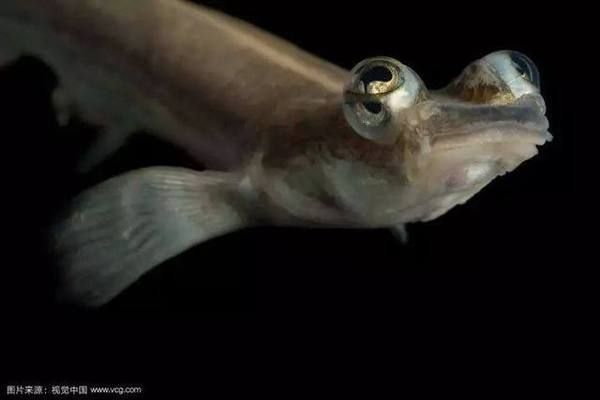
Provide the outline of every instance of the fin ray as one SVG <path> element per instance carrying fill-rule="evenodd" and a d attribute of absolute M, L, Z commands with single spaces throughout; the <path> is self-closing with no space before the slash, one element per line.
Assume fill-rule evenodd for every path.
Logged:
<path fill-rule="evenodd" d="M 59 263 L 61 279 L 60 297 L 93 307 L 107 302 L 149 270 L 166 260 L 201 242 L 247 225 L 249 221 L 247 210 L 238 189 L 238 178 L 233 174 L 213 172 L 198 172 L 182 168 L 164 167 L 152 167 L 138 170 L 113 178 L 83 193 L 74 201 L 67 218 L 56 224 L 54 232 L 54 247 Z"/>
<path fill-rule="evenodd" d="M 406 224 L 398 224 L 389 229 L 392 231 L 392 235 L 404 245 L 407 245 L 409 240 L 409 235 L 406 226 Z"/>

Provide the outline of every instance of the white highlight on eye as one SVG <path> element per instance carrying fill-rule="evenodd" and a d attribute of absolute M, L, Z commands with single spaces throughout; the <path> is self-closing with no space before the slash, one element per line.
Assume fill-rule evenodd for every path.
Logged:
<path fill-rule="evenodd" d="M 539 89 L 520 73 L 516 69 L 510 55 L 510 51 L 500 51 L 489 54 L 480 60 L 497 74 L 507 85 L 515 97 L 517 98 L 530 93 L 538 93 Z"/>
<path fill-rule="evenodd" d="M 409 68 L 399 63 L 402 69 L 404 76 L 404 82 L 402 86 L 391 93 L 386 97 L 385 102 L 392 112 L 392 113 L 409 107 L 413 105 L 422 85 L 421 81 L 417 78 L 415 73 Z"/>

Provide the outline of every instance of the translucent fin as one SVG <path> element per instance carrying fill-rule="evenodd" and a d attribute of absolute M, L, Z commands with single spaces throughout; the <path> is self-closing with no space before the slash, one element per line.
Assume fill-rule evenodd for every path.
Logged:
<path fill-rule="evenodd" d="M 152 167 L 134 171 L 111 179 L 83 193 L 75 200 L 67 218 L 54 227 L 54 245 L 60 268 L 61 286 L 58 293 L 61 299 L 89 306 L 98 306 L 109 301 L 145 273 L 162 262 L 205 240 L 244 227 L 248 221 L 238 188 L 238 180 L 233 174 L 210 172 L 198 172 L 182 168 L 162 167 Z"/>
<path fill-rule="evenodd" d="M 399 224 L 391 228 L 391 231 L 394 237 L 397 239 L 404 245 L 408 244 L 409 238 L 409 236 L 407 231 L 406 224 Z"/>
<path fill-rule="evenodd" d="M 132 132 L 131 130 L 123 128 L 117 127 L 103 130 L 87 152 L 83 156 L 77 166 L 78 172 L 85 173 L 90 171 L 95 167 L 99 165 L 106 160 L 125 144 Z"/>

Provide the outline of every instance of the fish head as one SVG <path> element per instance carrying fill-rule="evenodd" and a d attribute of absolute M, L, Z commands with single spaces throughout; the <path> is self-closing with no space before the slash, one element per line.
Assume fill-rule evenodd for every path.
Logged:
<path fill-rule="evenodd" d="M 455 206 L 466 201 L 497 177 L 511 171 L 523 162 L 537 154 L 537 147 L 551 140 L 545 115 L 545 104 L 540 92 L 539 72 L 533 62 L 523 54 L 513 51 L 500 51 L 489 54 L 467 66 L 461 74 L 442 89 L 430 90 L 412 69 L 393 58 L 377 57 L 367 59 L 357 64 L 351 71 L 336 112 L 341 116 L 336 124 L 320 130 L 316 146 L 307 151 L 295 174 L 288 173 L 285 178 L 294 195 L 302 192 L 305 200 L 298 209 L 322 210 L 310 213 L 313 220 L 325 220 L 323 209 L 336 217 L 330 220 L 360 226 L 383 227 L 401 223 L 430 220 L 440 216 Z"/>
<path fill-rule="evenodd" d="M 515 51 L 498 51 L 490 54 L 472 63 L 455 79 L 442 89 L 430 91 L 413 70 L 396 60 L 388 57 L 378 57 L 366 59 L 354 67 L 344 93 L 343 111 L 347 122 L 356 134 L 368 141 L 388 149 L 394 155 L 378 173 L 373 160 L 364 160 L 361 167 L 353 172 L 355 179 L 371 177 L 379 189 L 364 197 L 364 188 L 345 189 L 345 201 L 367 221 L 380 225 L 388 221 L 405 222 L 430 220 L 443 214 L 456 205 L 463 203 L 497 177 L 515 169 L 521 163 L 537 154 L 537 147 L 552 139 L 545 114 L 545 104 L 540 92 L 540 79 L 536 66 L 527 56 Z M 378 198 L 384 202 L 377 205 Z"/>

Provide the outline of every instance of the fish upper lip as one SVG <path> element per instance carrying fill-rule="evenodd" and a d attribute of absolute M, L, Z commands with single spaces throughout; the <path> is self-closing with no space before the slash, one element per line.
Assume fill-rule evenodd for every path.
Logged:
<path fill-rule="evenodd" d="M 548 130 L 549 123 L 545 117 L 544 122 L 541 126 L 531 126 L 514 122 L 506 122 L 487 124 L 480 126 L 472 126 L 464 130 L 455 130 L 432 135 L 431 140 L 431 145 L 437 148 L 451 148 L 465 146 L 475 144 L 510 142 L 517 143 L 529 143 L 539 146 L 554 139 Z"/>
<path fill-rule="evenodd" d="M 419 116 L 423 115 L 422 125 L 418 131 L 422 138 L 429 141 L 430 147 L 443 148 L 451 148 L 488 143 L 519 143 L 537 145 L 541 145 L 552 140 L 552 135 L 548 132 L 549 122 L 545 114 L 546 110 L 545 103 L 541 95 L 537 94 L 528 94 L 511 103 L 504 105 L 480 104 L 471 104 L 467 102 L 456 102 L 452 101 L 433 103 L 423 103 L 423 109 L 419 109 Z"/>
<path fill-rule="evenodd" d="M 541 145 L 552 140 L 552 136 L 549 132 L 549 120 L 545 114 L 546 110 L 544 100 L 539 96 L 526 96 L 511 105 L 507 109 L 517 110 L 520 108 L 524 110 L 530 110 L 522 114 L 516 112 L 513 119 L 510 118 L 493 121 L 483 121 L 471 123 L 467 123 L 463 126 L 456 126 L 433 135 L 432 143 L 455 141 L 462 139 L 467 140 L 478 138 L 484 142 L 520 142 Z"/>

